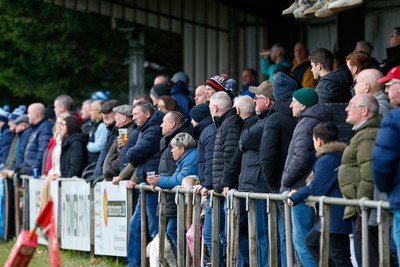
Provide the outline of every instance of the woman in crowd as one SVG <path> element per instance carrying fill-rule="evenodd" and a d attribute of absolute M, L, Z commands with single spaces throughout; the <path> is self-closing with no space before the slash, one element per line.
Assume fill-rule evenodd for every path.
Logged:
<path fill-rule="evenodd" d="M 60 169 L 61 177 L 75 177 L 73 176 L 81 177 L 82 171 L 86 167 L 88 160 L 88 155 L 86 147 L 88 140 L 87 134 L 81 133 L 80 125 L 78 119 L 73 116 L 69 116 L 60 123 L 61 134 L 62 136 L 61 156 L 60 161 Z"/>
<path fill-rule="evenodd" d="M 169 111 L 176 111 L 178 106 L 177 105 L 176 101 L 171 97 L 166 95 L 159 97 L 159 101 L 157 106 L 158 110 L 165 113 Z"/>
<path fill-rule="evenodd" d="M 92 125 L 89 132 L 89 142 L 87 145 L 89 164 L 97 162 L 99 156 L 101 151 L 106 144 L 107 134 L 107 128 L 103 122 L 102 117 L 101 108 L 104 103 L 102 100 L 98 100 L 91 103 L 90 114 L 90 118 L 92 122 Z"/>

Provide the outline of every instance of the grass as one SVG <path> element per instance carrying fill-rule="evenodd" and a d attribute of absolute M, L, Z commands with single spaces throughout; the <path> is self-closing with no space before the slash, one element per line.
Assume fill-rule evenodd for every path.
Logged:
<path fill-rule="evenodd" d="M 103 267 L 126 266 L 126 263 L 122 263 L 121 259 L 119 265 L 115 257 L 97 256 L 95 260 L 91 259 L 90 253 L 86 252 L 72 251 L 64 250 L 60 250 L 61 262 L 61 266 L 72 267 L 96 266 Z M 32 267 L 45 267 L 49 266 L 48 256 L 47 251 L 47 246 L 39 245 L 33 257 L 29 266 Z M 15 240 L 8 241 L 0 240 L 0 265 L 3 265 L 6 261 L 14 245 Z"/>

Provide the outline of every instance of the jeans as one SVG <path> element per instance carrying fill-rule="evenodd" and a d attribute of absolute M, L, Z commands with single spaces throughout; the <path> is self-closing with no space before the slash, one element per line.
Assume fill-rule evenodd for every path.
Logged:
<path fill-rule="evenodd" d="M 247 214 L 244 200 L 240 200 L 240 205 L 239 228 L 239 233 L 238 256 L 238 266 L 241 267 L 245 267 L 249 266 L 249 245 L 248 241 L 247 224 Z M 226 230 L 227 230 L 229 226 L 228 225 L 228 213 L 227 200 L 226 198 L 224 202 L 225 222 L 226 223 L 225 230 L 225 237 L 226 235 Z"/>
<path fill-rule="evenodd" d="M 348 234 L 338 234 L 330 233 L 329 240 L 329 262 L 332 263 L 328 266 L 352 267 L 351 257 L 350 250 L 350 240 Z M 306 243 L 307 247 L 315 261 L 315 262 L 319 263 L 320 253 L 319 254 L 320 246 L 320 233 L 314 228 L 306 235 Z"/>
<path fill-rule="evenodd" d="M 167 217 L 166 234 L 167 236 L 170 241 L 172 250 L 176 253 L 177 247 L 177 217 L 169 217 L 168 219 Z"/>
<path fill-rule="evenodd" d="M 291 208 L 292 221 L 293 241 L 294 247 L 298 255 L 303 266 L 310 267 L 317 267 L 317 265 L 306 246 L 305 239 L 307 234 L 313 227 L 313 220 L 314 212 L 312 208 L 308 206 L 303 202 L 302 202 Z"/>
<path fill-rule="evenodd" d="M 396 244 L 397 250 L 397 254 L 399 257 L 400 253 L 400 210 L 393 210 L 394 215 L 393 216 L 393 238 Z"/>
<path fill-rule="evenodd" d="M 256 234 L 258 254 L 258 267 L 264 267 L 269 266 L 269 250 L 268 227 L 268 219 L 266 211 L 266 200 L 256 200 Z"/>
<path fill-rule="evenodd" d="M 210 197 L 208 197 L 207 200 L 207 204 L 204 222 L 203 231 L 203 236 L 204 242 L 207 246 L 208 249 L 210 253 L 210 256 L 212 259 L 212 209 L 209 204 L 210 204 Z M 220 234 L 224 235 L 225 216 L 223 207 L 223 203 L 221 199 L 219 199 L 220 203 L 220 225 L 219 223 L 220 230 Z M 224 266 L 223 251 L 223 247 L 221 243 L 220 242 L 219 251 L 219 266 L 223 267 Z"/>
<path fill-rule="evenodd" d="M 141 191 L 138 195 L 138 199 L 135 211 L 130 221 L 130 231 L 128 245 L 127 250 L 127 254 L 129 263 L 128 266 L 131 267 L 136 267 L 141 266 L 141 201 L 140 194 L 145 193 Z M 153 238 L 157 235 L 158 231 L 158 217 L 156 213 L 158 202 L 158 193 L 146 192 L 146 202 L 147 224 L 148 230 L 151 238 Z"/>
<path fill-rule="evenodd" d="M 279 243 L 279 248 L 278 253 L 279 253 L 280 252 L 280 256 L 279 258 L 279 254 L 278 254 L 278 259 L 280 258 L 280 265 L 280 266 L 285 267 L 287 266 L 286 251 L 286 242 L 285 223 L 284 218 L 282 214 L 281 213 L 280 209 L 277 209 L 278 223 Z"/>

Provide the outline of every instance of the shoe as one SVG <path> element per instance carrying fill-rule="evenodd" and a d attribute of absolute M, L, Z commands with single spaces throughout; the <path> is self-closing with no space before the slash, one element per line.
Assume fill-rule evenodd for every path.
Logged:
<path fill-rule="evenodd" d="M 328 9 L 329 4 L 337 0 L 328 0 L 330 1 L 326 2 L 324 6 L 320 9 L 315 12 L 315 16 L 321 18 L 328 17 L 333 15 L 337 12 L 333 12 L 332 10 Z"/>
<path fill-rule="evenodd" d="M 290 7 L 284 10 L 283 9 L 282 16 L 287 17 L 292 17 L 293 15 L 294 10 L 298 8 L 299 7 L 298 4 L 298 0 L 295 0 Z"/>
<path fill-rule="evenodd" d="M 328 9 L 334 12 L 339 12 L 348 9 L 357 7 L 363 4 L 364 1 L 362 0 L 338 0 L 334 2 L 330 4 L 329 3 Z"/>
<path fill-rule="evenodd" d="M 315 4 L 315 0 L 302 0 L 300 1 L 299 2 L 299 8 L 298 8 L 295 10 L 294 10 L 293 14 L 296 19 L 305 19 L 310 17 L 312 16 L 306 16 L 304 15 L 304 11 L 310 8 Z"/>
<path fill-rule="evenodd" d="M 315 16 L 315 12 L 320 9 L 325 5 L 328 0 L 318 0 L 314 5 L 304 11 L 304 16 L 308 17 L 312 17 Z"/>

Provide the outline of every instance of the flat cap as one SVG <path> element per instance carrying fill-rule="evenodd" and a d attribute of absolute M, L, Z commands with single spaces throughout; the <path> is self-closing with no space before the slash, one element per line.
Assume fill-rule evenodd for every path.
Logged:
<path fill-rule="evenodd" d="M 125 105 L 121 105 L 113 108 L 113 111 L 124 115 L 130 117 L 132 116 L 132 106 L 124 104 Z"/>

